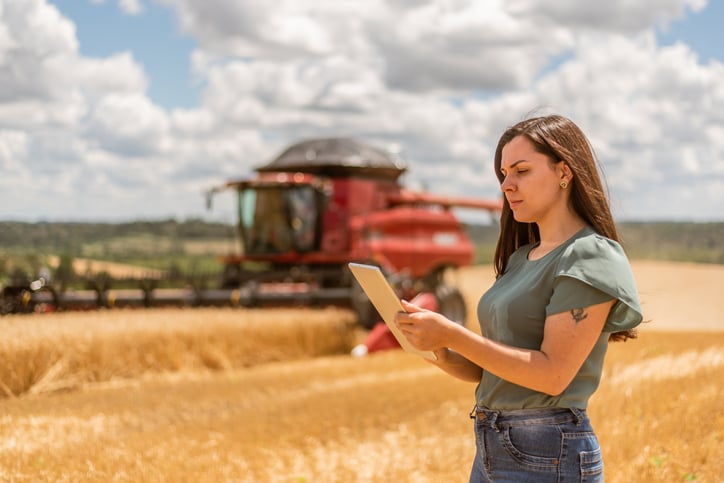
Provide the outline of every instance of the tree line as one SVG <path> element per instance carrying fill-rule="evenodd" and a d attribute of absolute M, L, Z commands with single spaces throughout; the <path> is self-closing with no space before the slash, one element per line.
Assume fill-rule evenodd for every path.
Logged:
<path fill-rule="evenodd" d="M 137 235 L 184 240 L 225 238 L 233 228 L 226 224 L 193 219 L 182 221 L 168 219 L 155 221 L 138 221 L 115 223 L 51 222 L 40 222 L 34 223 L 10 221 L 0 221 L 0 249 L 12 250 L 17 249 L 37 250 L 75 253 L 84 245 Z"/>
<path fill-rule="evenodd" d="M 218 253 L 190 253 L 187 249 L 190 242 L 204 243 L 223 242 L 228 249 L 235 248 L 236 226 L 197 219 L 182 221 L 167 219 L 154 221 L 138 221 L 119 223 L 44 222 L 34 223 L 8 221 L 0 222 L 0 286 L 17 277 L 35 277 L 41 269 L 47 268 L 47 255 L 57 255 L 61 264 L 54 269 L 65 278 L 72 277 L 72 261 L 77 258 L 92 258 L 162 269 L 180 276 L 191 273 L 222 271 L 217 259 Z M 629 222 L 618 224 L 623 245 L 630 258 L 724 264 L 724 223 L 644 222 Z M 475 263 L 491 263 L 499 229 L 494 225 L 468 225 L 468 233 L 476 246 Z"/>

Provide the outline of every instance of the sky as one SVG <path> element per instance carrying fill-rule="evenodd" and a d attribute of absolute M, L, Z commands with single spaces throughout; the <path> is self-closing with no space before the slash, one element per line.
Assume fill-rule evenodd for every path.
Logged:
<path fill-rule="evenodd" d="M 492 165 L 495 144 L 505 128 L 529 116 L 560 113 L 575 121 L 592 141 L 608 189 L 614 216 L 618 221 L 724 221 L 724 2 L 701 0 L 610 0 L 606 2 L 511 0 L 280 0 L 273 2 L 249 0 L 0 0 L 0 220 L 111 222 L 166 219 L 235 222 L 235 206 L 230 194 L 219 195 L 207 211 L 203 192 L 232 179 L 247 177 L 291 144 L 308 138 L 346 136 L 403 153 L 408 165 L 404 186 L 444 195 L 492 198 L 501 195 Z"/>

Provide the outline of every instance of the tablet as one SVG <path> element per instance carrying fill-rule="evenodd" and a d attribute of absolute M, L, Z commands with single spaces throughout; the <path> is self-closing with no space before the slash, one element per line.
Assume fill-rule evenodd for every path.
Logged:
<path fill-rule="evenodd" d="M 432 360 L 437 359 L 432 351 L 422 351 L 413 347 L 396 325 L 394 321 L 396 313 L 405 312 L 397 295 L 392 287 L 386 279 L 379 267 L 372 265 L 368 265 L 356 263 L 348 263 L 349 268 L 386 324 L 401 346 L 405 351 Z"/>

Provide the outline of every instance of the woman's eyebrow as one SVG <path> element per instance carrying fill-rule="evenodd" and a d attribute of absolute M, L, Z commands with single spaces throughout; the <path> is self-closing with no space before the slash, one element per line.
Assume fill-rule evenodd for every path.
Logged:
<path fill-rule="evenodd" d="M 521 159 L 519 160 L 514 162 L 508 167 L 507 168 L 501 167 L 500 170 L 503 171 L 506 169 L 511 169 L 518 165 L 519 164 L 526 161 L 525 159 Z"/>

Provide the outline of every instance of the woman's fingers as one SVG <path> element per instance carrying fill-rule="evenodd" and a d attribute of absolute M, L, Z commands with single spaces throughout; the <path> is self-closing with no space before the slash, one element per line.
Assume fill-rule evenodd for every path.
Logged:
<path fill-rule="evenodd" d="M 414 322 L 410 316 L 407 312 L 400 312 L 396 314 L 395 320 L 395 324 L 403 331 L 407 329 L 410 325 L 414 323 Z"/>
<path fill-rule="evenodd" d="M 403 299 L 401 302 L 403 306 L 403 307 L 407 313 L 413 313 L 422 312 L 426 310 L 414 304 Z"/>

